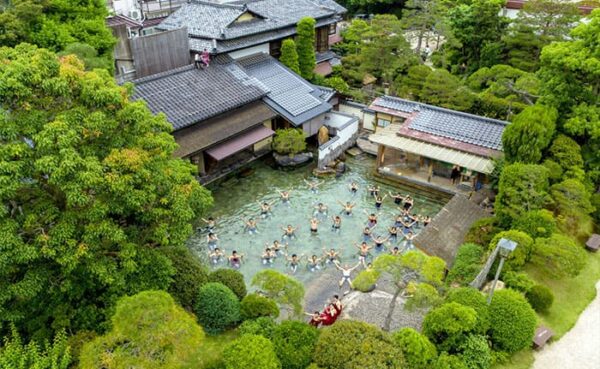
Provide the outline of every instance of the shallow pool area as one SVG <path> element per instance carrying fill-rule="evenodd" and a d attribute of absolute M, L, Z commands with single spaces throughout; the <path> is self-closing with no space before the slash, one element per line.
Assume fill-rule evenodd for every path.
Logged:
<path fill-rule="evenodd" d="M 274 169 L 264 161 L 258 161 L 251 164 L 244 177 L 240 175 L 208 186 L 213 194 L 215 206 L 210 215 L 216 219 L 216 227 L 214 231 L 218 236 L 217 247 L 225 251 L 225 257 L 215 267 L 229 267 L 226 258 L 235 250 L 244 256 L 240 269 L 249 283 L 254 274 L 268 267 L 289 274 L 306 283 L 327 268 L 336 268 L 323 262 L 321 269 L 311 271 L 307 265 L 308 258 L 316 254 L 320 259 L 326 250 L 333 248 L 340 253 L 342 264 L 356 265 L 359 259 L 356 245 L 363 241 L 363 231 L 368 221 L 368 214 L 375 213 L 378 219 L 377 225 L 373 228 L 373 235 L 386 237 L 400 210 L 387 192 L 409 194 L 415 199 L 411 213 L 433 217 L 443 206 L 442 202 L 408 190 L 376 182 L 372 174 L 375 167 L 375 159 L 366 155 L 346 159 L 348 171 L 339 177 L 316 177 L 312 175 L 314 164 L 292 170 Z M 271 245 L 276 240 L 289 244 L 287 249 L 288 257 L 295 253 L 303 259 L 294 274 L 285 256 L 281 254 L 271 263 L 264 265 L 261 259 L 267 244 Z M 189 239 L 189 247 L 210 263 L 206 230 L 199 230 Z M 315 205 L 322 203 L 328 207 L 327 215 L 318 214 L 318 233 L 311 232 L 310 221 L 315 212 Z M 380 210 L 375 209 L 375 200 L 367 189 L 374 184 L 379 185 L 381 195 L 387 195 Z M 297 227 L 295 239 L 281 241 L 286 225 Z M 273 203 L 272 212 L 267 218 L 262 219 L 260 203 Z M 250 218 L 257 220 L 257 232 L 250 235 L 244 224 Z M 350 217 L 342 213 L 343 208 L 340 202 L 349 202 L 356 204 Z M 341 226 L 338 233 L 332 229 L 332 216 L 341 216 Z M 310 190 L 305 180 L 322 182 L 316 194 Z M 287 204 L 282 201 L 278 191 L 290 191 L 290 200 Z M 402 250 L 405 242 L 400 235 L 398 242 L 392 242 L 388 247 L 398 246 Z M 349 185 L 355 181 L 360 188 L 355 195 L 350 191 Z M 376 257 L 378 251 L 371 249 L 370 258 Z M 419 227 L 413 225 L 413 232 L 418 233 L 423 224 Z M 375 243 L 369 239 L 369 246 Z"/>

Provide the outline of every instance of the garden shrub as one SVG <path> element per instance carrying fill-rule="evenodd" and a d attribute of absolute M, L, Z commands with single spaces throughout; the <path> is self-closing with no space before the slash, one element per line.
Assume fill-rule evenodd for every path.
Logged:
<path fill-rule="evenodd" d="M 234 326 L 240 319 L 240 302 L 232 291 L 227 287 L 220 283 L 210 282 L 201 287 L 199 292 L 195 310 L 198 320 L 208 334 L 217 334 L 230 327 Z"/>
<path fill-rule="evenodd" d="M 283 369 L 305 369 L 311 362 L 312 354 L 320 332 L 314 327 L 303 322 L 287 320 L 282 322 L 280 325 L 275 327 L 271 340 L 272 340 L 276 354 L 280 361 Z"/>
<path fill-rule="evenodd" d="M 496 247 L 502 237 L 517 243 L 516 249 L 510 253 L 506 260 L 504 267 L 507 270 L 520 270 L 526 262 L 530 260 L 534 241 L 528 234 L 517 230 L 509 230 L 498 233 L 492 240 L 489 245 L 489 251 L 492 252 Z M 491 272 L 495 273 L 497 267 L 493 267 Z M 497 258 L 498 261 L 501 258 Z"/>
<path fill-rule="evenodd" d="M 363 292 L 369 292 L 373 290 L 378 279 L 380 275 L 379 271 L 373 270 L 362 270 L 356 277 L 352 282 L 354 289 Z"/>
<path fill-rule="evenodd" d="M 535 312 L 521 293 L 510 289 L 503 289 L 495 292 L 489 307 L 491 325 L 490 332 L 490 336 L 494 349 L 498 351 L 505 351 L 509 353 L 513 353 L 531 345 L 532 340 L 537 322 L 537 318 Z"/>
<path fill-rule="evenodd" d="M 286 154 L 293 155 L 302 152 L 306 149 L 305 133 L 300 129 L 289 128 L 287 129 L 277 129 L 273 141 L 273 150 L 282 155 Z"/>
<path fill-rule="evenodd" d="M 562 167 L 558 163 L 553 160 L 549 159 L 547 159 L 543 161 L 542 165 L 548 169 L 548 177 L 551 183 L 553 183 L 557 182 L 561 180 L 563 176 L 563 171 Z"/>
<path fill-rule="evenodd" d="M 229 344 L 224 348 L 223 355 L 223 360 L 226 369 L 281 369 L 281 365 L 275 353 L 272 342 L 263 336 L 255 335 L 243 335 Z"/>
<path fill-rule="evenodd" d="M 509 288 L 525 293 L 531 289 L 535 285 L 535 281 L 532 280 L 526 273 L 522 272 L 506 271 L 508 272 L 503 273 L 501 280 L 505 283 L 505 287 Z"/>
<path fill-rule="evenodd" d="M 492 354 L 487 340 L 485 336 L 477 335 L 469 335 L 466 339 L 459 347 L 460 354 L 458 355 L 462 360 L 468 369 L 489 369 L 492 363 Z"/>
<path fill-rule="evenodd" d="M 554 207 L 558 222 L 558 226 L 561 231 L 579 239 L 587 239 L 593 231 L 593 228 L 590 215 L 594 209 L 591 202 L 591 194 L 582 182 L 576 179 L 568 178 L 561 182 L 553 185 L 550 190 L 554 203 Z"/>
<path fill-rule="evenodd" d="M 549 149 L 551 159 L 561 166 L 564 172 L 563 178 L 568 178 L 583 179 L 583 168 L 584 162 L 581 153 L 581 148 L 577 142 L 568 136 L 560 134 L 554 140 Z"/>
<path fill-rule="evenodd" d="M 224 285 L 230 289 L 237 296 L 240 301 L 246 296 L 247 291 L 245 283 L 243 274 L 236 270 L 230 269 L 226 269 L 222 268 L 214 271 L 210 273 L 208 278 L 210 282 L 215 282 L 220 283 Z"/>
<path fill-rule="evenodd" d="M 455 302 L 450 302 L 432 310 L 426 315 L 423 324 L 423 332 L 440 351 L 448 351 L 459 346 L 466 337 L 471 333 L 475 331 L 477 323 L 477 313 L 473 308 L 465 306 Z"/>
<path fill-rule="evenodd" d="M 329 369 L 363 369 L 367 368 L 388 369 L 398 369 L 403 368 L 404 360 L 400 349 L 386 333 L 375 327 L 363 322 L 343 320 L 338 322 L 332 326 L 322 330 L 314 351 L 313 361 L 321 367 Z"/>
<path fill-rule="evenodd" d="M 460 357 L 454 355 L 450 355 L 446 352 L 442 352 L 438 358 L 434 369 L 469 369 Z"/>
<path fill-rule="evenodd" d="M 464 242 L 467 243 L 474 243 L 483 246 L 488 245 L 494 236 L 499 232 L 503 230 L 500 226 L 497 218 L 492 216 L 493 217 L 488 217 L 482 218 L 474 222 L 471 226 L 465 237 Z"/>
<path fill-rule="evenodd" d="M 255 274 L 252 280 L 252 285 L 257 287 L 261 294 L 272 299 L 285 308 L 291 308 L 295 314 L 299 315 L 302 313 L 304 294 L 304 287 L 302 283 L 292 277 L 274 270 L 266 269 Z"/>
<path fill-rule="evenodd" d="M 393 338 L 396 343 L 401 349 L 405 359 L 407 369 L 429 369 L 437 361 L 437 351 L 434 345 L 423 335 L 411 328 L 403 328 L 393 334 Z"/>
<path fill-rule="evenodd" d="M 547 312 L 553 303 L 554 299 L 554 296 L 551 290 L 547 287 L 543 285 L 534 285 L 530 290 L 526 292 L 525 296 L 528 301 L 535 311 L 540 312 Z"/>
<path fill-rule="evenodd" d="M 450 285 L 454 283 L 465 285 L 469 284 L 477 275 L 480 271 L 483 265 L 482 261 L 484 252 L 482 247 L 473 243 L 465 243 L 459 247 L 454 263 L 448 274 L 446 281 Z"/>
<path fill-rule="evenodd" d="M 409 311 L 414 311 L 414 309 L 435 307 L 441 304 L 443 301 L 442 297 L 440 297 L 438 290 L 433 286 L 427 283 L 416 283 L 412 281 L 408 283 L 405 291 L 410 293 L 413 296 L 405 302 L 404 308 Z"/>
<path fill-rule="evenodd" d="M 585 264 L 587 256 L 583 248 L 570 238 L 564 235 L 555 233 L 550 238 L 538 238 L 535 242 L 532 260 L 532 264 L 536 265 L 539 269 L 551 277 L 558 278 L 569 276 L 577 276 Z"/>
<path fill-rule="evenodd" d="M 447 297 L 447 302 L 455 302 L 465 306 L 473 308 L 477 314 L 477 322 L 475 328 L 475 332 L 479 334 L 485 335 L 490 327 L 490 320 L 488 307 L 486 297 L 481 292 L 474 288 L 468 287 L 463 287 L 461 288 L 455 288 L 450 290 Z"/>
<path fill-rule="evenodd" d="M 246 296 L 242 299 L 240 306 L 241 319 L 243 320 L 254 319 L 260 317 L 268 317 L 277 318 L 279 315 L 279 309 L 275 301 L 269 298 L 254 293 Z"/>
<path fill-rule="evenodd" d="M 260 335 L 266 338 L 271 339 L 274 330 L 277 325 L 272 317 L 261 317 L 251 320 L 246 320 L 238 327 L 238 331 L 242 334 L 247 334 Z"/>
<path fill-rule="evenodd" d="M 514 229 L 528 234 L 531 238 L 535 239 L 541 237 L 550 237 L 551 234 L 556 232 L 557 224 L 552 212 L 545 209 L 538 210 L 535 210 L 524 213 L 513 222 L 512 227 Z"/>
<path fill-rule="evenodd" d="M 168 291 L 175 300 L 183 307 L 190 311 L 194 308 L 200 287 L 208 282 L 208 271 L 203 265 L 199 258 L 186 247 L 169 247 L 160 249 L 160 250 L 171 262 L 175 270 L 171 284 L 169 286 Z"/>

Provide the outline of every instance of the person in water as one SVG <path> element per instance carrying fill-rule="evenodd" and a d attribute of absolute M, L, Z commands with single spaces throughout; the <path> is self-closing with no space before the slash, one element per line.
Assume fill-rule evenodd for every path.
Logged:
<path fill-rule="evenodd" d="M 281 228 L 284 232 L 284 234 L 282 236 L 282 240 L 288 240 L 295 239 L 297 238 L 295 233 L 296 231 L 299 227 L 294 228 L 293 226 L 288 224 L 287 227 L 283 227 Z"/>
<path fill-rule="evenodd" d="M 369 214 L 365 209 L 364 212 L 368 217 L 367 224 L 367 226 L 370 228 L 374 228 L 377 224 L 377 218 L 376 214 L 372 213 Z"/>
<path fill-rule="evenodd" d="M 342 221 L 340 216 L 338 215 L 332 217 L 333 222 L 332 227 L 332 231 L 338 233 L 340 232 L 341 228 L 341 223 Z"/>
<path fill-rule="evenodd" d="M 217 246 L 219 240 L 216 234 L 212 233 L 208 233 L 207 238 L 207 243 L 209 250 L 214 251 Z"/>
<path fill-rule="evenodd" d="M 349 185 L 350 192 L 353 194 L 356 194 L 358 191 L 359 187 L 357 183 L 353 181 Z"/>
<path fill-rule="evenodd" d="M 398 247 L 397 246 L 395 247 L 391 250 L 390 249 L 390 254 L 394 256 L 400 255 L 400 251 Z"/>
<path fill-rule="evenodd" d="M 322 203 L 318 203 L 314 208 L 315 210 L 313 214 L 313 216 L 327 216 L 328 207 Z"/>
<path fill-rule="evenodd" d="M 303 257 L 303 255 L 299 256 L 296 254 L 292 254 L 292 256 L 291 257 L 285 256 L 287 263 L 290 269 L 292 274 L 295 274 L 297 270 L 301 260 Z"/>
<path fill-rule="evenodd" d="M 370 196 L 375 197 L 379 196 L 379 192 L 380 190 L 379 186 L 375 185 L 371 185 L 373 186 L 369 186 L 368 190 L 370 194 Z"/>
<path fill-rule="evenodd" d="M 320 326 L 322 320 L 320 315 L 321 315 L 319 311 L 315 311 L 313 314 L 305 312 L 304 314 L 311 317 L 310 322 L 309 320 L 308 324 L 315 327 L 319 327 L 319 324 Z"/>
<path fill-rule="evenodd" d="M 323 259 L 316 256 L 318 255 L 312 255 L 310 259 L 308 259 L 307 263 L 307 267 L 310 272 L 315 272 L 321 269 L 322 260 Z"/>
<path fill-rule="evenodd" d="M 372 240 L 374 241 L 375 245 L 374 249 L 378 252 L 380 252 L 384 251 L 385 245 L 383 244 L 388 241 L 389 237 L 379 237 L 372 235 Z"/>
<path fill-rule="evenodd" d="M 264 219 L 268 217 L 272 214 L 272 206 L 274 203 L 275 202 L 267 203 L 269 202 L 264 202 L 262 203 L 258 202 L 258 203 L 260 207 L 260 217 Z"/>
<path fill-rule="evenodd" d="M 358 251 L 359 260 L 359 264 L 362 264 L 364 268 L 366 265 L 366 260 L 372 247 L 367 244 L 366 242 L 362 242 L 360 245 L 356 244 L 355 246 L 358 248 L 359 252 Z"/>
<path fill-rule="evenodd" d="M 404 246 L 404 250 L 406 251 L 409 251 L 414 249 L 413 243 L 413 239 L 417 236 L 411 231 L 410 231 L 405 235 L 405 239 L 406 241 Z"/>
<path fill-rule="evenodd" d="M 345 283 L 349 283 L 348 284 L 352 290 L 353 289 L 353 285 L 351 279 L 351 274 L 359 265 L 360 267 L 360 262 L 358 262 L 355 266 L 351 267 L 347 264 L 346 264 L 342 267 L 337 263 L 335 264 L 336 268 L 342 272 L 342 279 L 338 282 L 339 288 L 342 288 Z"/>
<path fill-rule="evenodd" d="M 325 251 L 325 248 L 323 248 L 323 259 L 325 260 L 325 264 L 335 264 L 336 262 L 340 262 L 340 253 L 336 251 L 336 250 L 332 248 L 328 251 Z"/>
<path fill-rule="evenodd" d="M 263 266 L 264 265 L 269 265 L 273 263 L 275 259 L 276 255 L 274 251 L 267 247 L 263 253 L 261 258 Z"/>
<path fill-rule="evenodd" d="M 404 199 L 404 196 L 401 195 L 400 192 L 397 192 L 395 195 L 388 191 L 389 196 L 393 199 L 395 204 L 397 205 L 401 205 Z"/>
<path fill-rule="evenodd" d="M 311 182 L 310 182 L 305 179 L 304 178 L 304 182 L 307 184 L 310 191 L 315 194 L 318 193 L 318 187 L 325 182 L 320 182 L 316 180 Z"/>
<path fill-rule="evenodd" d="M 229 256 L 228 261 L 231 267 L 235 269 L 240 269 L 244 254 L 238 254 L 236 250 L 233 250 L 231 255 Z"/>
<path fill-rule="evenodd" d="M 404 199 L 404 201 L 403 206 L 404 210 L 409 211 L 412 209 L 414 202 L 410 195 L 406 195 L 406 196 Z"/>
<path fill-rule="evenodd" d="M 257 225 L 257 221 L 253 218 L 252 217 L 245 221 L 244 222 L 244 231 L 246 231 L 250 234 L 253 235 L 258 233 Z"/>
<path fill-rule="evenodd" d="M 318 225 L 320 222 L 318 219 L 313 217 L 313 218 L 310 219 L 310 231 L 312 235 L 316 235 L 318 232 Z"/>
<path fill-rule="evenodd" d="M 363 242 L 366 242 L 370 240 L 372 235 L 372 228 L 371 228 L 367 226 L 367 227 L 364 228 L 363 233 Z"/>
<path fill-rule="evenodd" d="M 272 252 L 274 252 L 276 256 L 284 253 L 282 249 L 282 247 L 279 241 L 278 240 L 274 240 L 272 244 L 273 245 L 269 245 L 268 243 L 265 244 L 267 248 L 270 248 Z M 288 246 L 287 244 L 287 242 L 284 247 L 285 247 L 286 250 Z"/>
<path fill-rule="evenodd" d="M 345 204 L 342 202 L 338 200 L 338 202 L 343 208 L 342 213 L 345 213 L 345 215 L 350 216 L 352 215 L 352 211 L 355 206 L 356 205 L 350 202 L 346 202 Z"/>
<path fill-rule="evenodd" d="M 281 200 L 284 204 L 289 204 L 290 202 L 290 197 L 292 190 L 286 191 L 280 191 L 278 190 Z"/>
<path fill-rule="evenodd" d="M 214 218 L 212 217 L 208 217 L 208 219 L 201 218 L 201 219 L 206 225 L 207 226 L 203 229 L 201 230 L 208 232 L 213 233 L 216 227 L 216 222 Z"/>
<path fill-rule="evenodd" d="M 217 246 L 214 250 L 208 253 L 209 259 L 211 264 L 214 266 L 218 265 L 224 258 L 225 256 L 225 250 L 220 250 Z"/>
<path fill-rule="evenodd" d="M 396 243 L 398 240 L 398 233 L 399 233 L 398 229 L 395 225 L 388 228 L 389 236 L 390 241 Z"/>
<path fill-rule="evenodd" d="M 375 199 L 375 206 L 377 210 L 380 210 L 382 206 L 384 200 L 387 196 L 388 195 L 384 195 L 383 197 L 379 195 L 377 195 Z"/>

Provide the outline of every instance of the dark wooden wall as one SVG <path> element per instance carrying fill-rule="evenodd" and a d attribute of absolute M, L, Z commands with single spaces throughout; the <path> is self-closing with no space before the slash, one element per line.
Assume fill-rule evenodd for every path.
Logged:
<path fill-rule="evenodd" d="M 173 69 L 190 64 L 190 57 L 187 28 L 183 28 L 177 30 L 167 31 L 130 39 L 131 51 L 135 62 L 136 78 L 139 78 Z"/>

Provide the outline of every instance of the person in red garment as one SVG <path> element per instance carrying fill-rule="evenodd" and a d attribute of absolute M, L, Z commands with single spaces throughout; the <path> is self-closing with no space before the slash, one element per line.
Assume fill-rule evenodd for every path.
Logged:
<path fill-rule="evenodd" d="M 326 326 L 334 324 L 337 319 L 342 313 L 343 307 L 340 300 L 338 295 L 334 295 L 332 300 L 324 310 L 320 317 L 322 325 Z"/>

